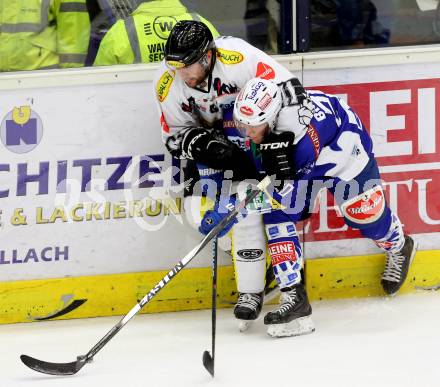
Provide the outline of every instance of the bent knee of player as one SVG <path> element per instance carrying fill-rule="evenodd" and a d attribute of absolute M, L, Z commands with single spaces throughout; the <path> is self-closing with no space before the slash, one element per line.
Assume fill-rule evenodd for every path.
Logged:
<path fill-rule="evenodd" d="M 184 198 L 183 205 L 186 219 L 190 226 L 197 231 L 201 223 L 202 217 L 202 197 L 193 195 Z"/>
<path fill-rule="evenodd" d="M 254 213 L 256 214 L 251 214 L 243 218 L 237 223 L 233 227 L 232 231 L 234 242 L 242 243 L 246 241 L 249 242 L 254 242 L 258 241 L 260 244 L 263 240 L 265 245 L 265 236 L 263 220 L 262 215 Z"/>
<path fill-rule="evenodd" d="M 196 195 L 192 195 L 184 198 L 183 205 L 185 214 L 186 222 L 190 225 L 192 229 L 198 231 L 200 226 L 203 215 L 207 209 L 212 208 L 214 204 L 212 201 L 207 202 L 206 198 Z M 220 249 L 226 252 L 231 252 L 231 238 L 229 233 L 218 239 Z"/>
<path fill-rule="evenodd" d="M 266 238 L 261 214 L 252 214 L 238 221 L 231 230 L 233 246 L 232 252 L 237 286 L 238 291 L 244 293 L 258 293 L 264 290 L 266 270 Z"/>
<path fill-rule="evenodd" d="M 263 213 L 263 220 L 265 225 L 274 224 L 284 223 L 286 222 L 295 223 L 299 221 L 304 218 L 304 214 L 306 214 L 306 211 L 295 213 L 289 213 L 284 210 L 278 209 Z"/>
<path fill-rule="evenodd" d="M 378 185 L 344 202 L 340 207 L 342 214 L 347 225 L 356 229 L 359 229 L 363 236 L 374 239 L 377 239 L 386 234 L 390 226 L 391 220 L 391 211 L 386 202 L 382 186 Z"/>

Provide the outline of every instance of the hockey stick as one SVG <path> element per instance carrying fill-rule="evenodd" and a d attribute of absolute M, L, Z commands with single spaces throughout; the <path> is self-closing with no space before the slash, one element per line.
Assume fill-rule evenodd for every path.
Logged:
<path fill-rule="evenodd" d="M 216 327 L 216 316 L 217 294 L 217 264 L 218 242 L 218 238 L 214 236 L 212 247 L 213 260 L 212 261 L 212 298 L 211 311 L 212 321 L 211 325 L 212 337 L 212 341 L 211 354 L 206 350 L 204 351 L 202 359 L 205 368 L 214 378 L 215 360 L 215 349 Z M 216 203 L 218 203 L 220 199 L 220 194 L 219 189 L 217 189 L 216 198 Z"/>
<path fill-rule="evenodd" d="M 213 253 L 212 280 L 212 304 L 211 308 L 212 322 L 212 342 L 211 355 L 208 350 L 205 350 L 203 354 L 203 364 L 207 371 L 214 377 L 215 353 L 216 324 L 216 312 L 217 290 L 217 249 L 218 241 L 216 237 L 213 241 L 213 247 L 212 245 Z"/>
<path fill-rule="evenodd" d="M 65 363 L 57 363 L 42 361 L 26 355 L 21 355 L 20 358 L 23 363 L 30 368 L 38 372 L 54 375 L 74 375 L 87 363 L 91 362 L 93 358 L 122 328 L 164 287 L 207 245 L 209 241 L 213 238 L 228 224 L 238 215 L 241 210 L 257 196 L 259 192 L 267 187 L 270 183 L 270 178 L 266 177 L 257 185 L 257 189 L 249 191 L 244 199 L 215 227 L 207 234 L 199 244 L 195 247 L 165 275 L 120 321 L 100 340 L 91 348 L 87 354 L 78 356 L 76 361 Z"/>

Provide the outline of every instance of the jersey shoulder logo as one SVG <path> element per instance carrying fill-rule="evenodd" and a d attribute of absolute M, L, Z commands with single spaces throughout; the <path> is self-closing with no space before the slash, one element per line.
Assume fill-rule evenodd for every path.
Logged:
<path fill-rule="evenodd" d="M 275 72 L 272 67 L 267 64 L 263 62 L 259 62 L 257 65 L 256 77 L 268 80 L 276 78 L 275 77 Z"/>
<path fill-rule="evenodd" d="M 170 130 L 170 129 L 166 121 L 164 114 L 162 112 L 160 119 L 160 124 L 162 128 L 163 132 L 169 134 Z"/>
<path fill-rule="evenodd" d="M 244 55 L 239 52 L 230 50 L 226 50 L 221 48 L 217 48 L 216 53 L 218 60 L 223 63 L 229 65 L 241 63 L 244 59 Z"/>
<path fill-rule="evenodd" d="M 169 92 L 169 91 L 174 79 L 174 72 L 170 71 L 166 71 L 161 77 L 158 82 L 156 87 L 157 97 L 160 102 L 163 102 L 166 98 Z"/>

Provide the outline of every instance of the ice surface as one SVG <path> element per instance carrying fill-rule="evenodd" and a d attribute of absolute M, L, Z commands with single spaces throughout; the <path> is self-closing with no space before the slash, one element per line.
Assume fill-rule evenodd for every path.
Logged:
<path fill-rule="evenodd" d="M 40 374 L 29 369 L 20 362 L 19 355 L 23 353 L 46 361 L 67 362 L 74 361 L 77 355 L 84 354 L 118 321 L 119 317 L 7 325 L 0 326 L 0 387 L 22 386 L 43 387 L 87 386 L 124 387 L 229 386 L 233 387 L 262 386 L 284 387 L 335 386 L 339 387 L 372 386 L 440 386 L 440 293 L 423 292 L 418 294 L 385 298 L 327 301 L 313 303 L 316 332 L 307 336 L 277 339 L 268 337 L 261 318 L 244 333 L 239 332 L 230 308 L 219 311 L 217 329 L 216 376 L 214 381 L 202 365 L 202 352 L 211 349 L 210 311 L 200 311 L 145 315 L 137 316 L 130 322 L 105 346 L 92 363 L 86 365 L 76 376 L 58 377 Z M 263 312 L 272 308 L 266 305 Z"/>

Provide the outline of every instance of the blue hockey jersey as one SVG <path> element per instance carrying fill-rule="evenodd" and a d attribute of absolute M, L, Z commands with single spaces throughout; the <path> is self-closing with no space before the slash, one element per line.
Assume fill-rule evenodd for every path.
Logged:
<path fill-rule="evenodd" d="M 309 91 L 308 94 L 314 105 L 314 116 L 309 126 L 305 126 L 299 122 L 298 115 L 299 106 L 284 107 L 280 112 L 275 132 L 292 131 L 295 135 L 295 146 L 292 155 L 296 169 L 298 179 L 312 179 L 316 177 L 336 177 L 342 180 L 349 181 L 359 174 L 373 156 L 371 139 L 360 119 L 348 105 L 345 101 L 333 95 L 329 95 L 319 91 Z M 252 143 L 250 139 L 245 139 L 235 127 L 232 115 L 233 104 L 230 104 L 223 112 L 223 130 L 228 139 L 242 148 L 254 161 L 258 170 L 264 172 L 259 155 L 258 146 Z"/>

